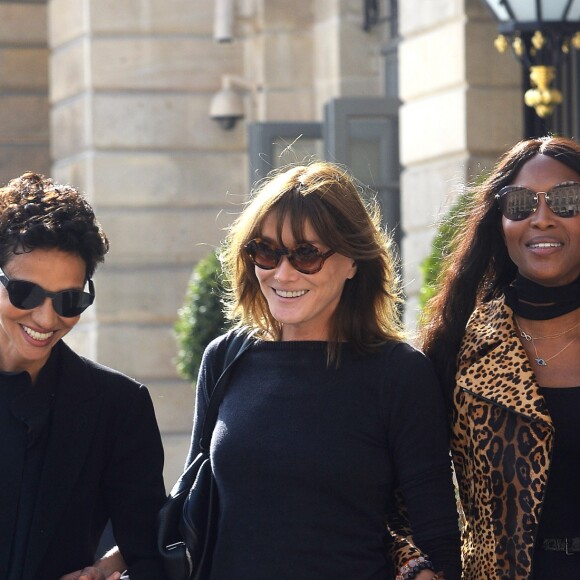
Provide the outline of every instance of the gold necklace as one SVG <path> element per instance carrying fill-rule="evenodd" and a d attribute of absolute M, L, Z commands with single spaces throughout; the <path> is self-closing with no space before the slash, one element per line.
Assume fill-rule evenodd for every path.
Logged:
<path fill-rule="evenodd" d="M 556 357 L 567 349 L 577 338 L 575 337 L 559 351 L 557 353 L 546 359 L 539 356 L 534 341 L 532 340 L 532 344 L 536 356 L 535 361 L 539 366 L 548 366 L 547 363 Z"/>
<path fill-rule="evenodd" d="M 529 341 L 549 339 L 556 338 L 564 335 L 571 331 L 580 326 L 580 322 L 571 327 L 566 330 L 556 334 L 545 336 L 533 337 L 524 331 L 521 327 L 518 321 L 516 319 L 516 323 L 520 332 L 520 334 L 525 340 Z"/>
<path fill-rule="evenodd" d="M 580 326 L 580 322 L 562 332 L 552 335 L 540 337 L 533 337 L 523 330 L 516 319 L 516 324 L 520 332 L 520 336 L 528 342 L 531 342 L 535 353 L 535 362 L 540 366 L 548 366 L 548 362 L 556 357 L 566 350 L 575 341 L 577 337 L 575 337 L 558 352 L 547 359 L 539 356 L 535 342 L 537 340 L 550 339 L 562 336 Z"/>

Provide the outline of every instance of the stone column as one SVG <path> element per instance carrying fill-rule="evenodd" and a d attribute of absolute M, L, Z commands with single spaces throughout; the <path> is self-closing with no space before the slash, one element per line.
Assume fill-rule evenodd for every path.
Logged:
<path fill-rule="evenodd" d="M 400 124 L 400 156 L 403 167 L 401 188 L 402 225 L 406 236 L 403 243 L 404 277 L 408 299 L 405 322 L 410 329 L 415 327 L 418 311 L 418 294 L 422 281 L 419 264 L 429 252 L 437 220 L 448 208 L 455 196 L 493 163 L 502 152 L 522 137 L 522 100 L 519 63 L 505 55 L 499 55 L 493 46 L 497 26 L 480 0 L 406 0 L 399 3 L 401 37 L 399 71 L 400 94 L 402 101 Z"/>
<path fill-rule="evenodd" d="M 0 185 L 28 170 L 48 174 L 50 167 L 49 150 L 48 57 L 46 23 L 46 4 L 42 1 L 32 3 L 0 2 Z"/>
<path fill-rule="evenodd" d="M 110 255 L 95 277 L 97 301 L 68 340 L 82 353 L 139 379 L 150 387 L 166 449 L 166 483 L 171 486 L 181 471 L 190 438 L 194 388 L 178 378 L 174 363 L 176 348 L 173 327 L 194 264 L 217 246 L 230 219 L 232 203 L 242 200 L 246 185 L 246 159 L 243 127 L 225 133 L 208 116 L 211 97 L 220 87 L 221 73 L 241 73 L 242 55 L 237 46 L 217 46 L 212 39 L 213 3 L 187 0 L 52 0 L 49 5 L 51 114 L 53 173 L 59 180 L 72 183 L 86 192 L 111 242 Z"/>

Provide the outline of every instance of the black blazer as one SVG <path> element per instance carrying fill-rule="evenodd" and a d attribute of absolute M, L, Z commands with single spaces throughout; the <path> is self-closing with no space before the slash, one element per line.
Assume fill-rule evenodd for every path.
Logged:
<path fill-rule="evenodd" d="M 146 388 L 127 376 L 79 356 L 61 341 L 55 348 L 59 349 L 62 365 L 57 387 L 49 436 L 27 548 L 23 580 L 57 580 L 62 575 L 92 564 L 99 540 L 108 519 L 112 521 L 115 538 L 128 565 L 132 580 L 148 579 L 159 580 L 163 576 L 156 560 L 156 528 L 157 514 L 166 496 L 162 477 L 163 449 L 151 399 Z M 3 528 L 0 514 L 0 539 L 14 532 Z M 0 562 L 0 578 L 5 570 L 6 563 Z"/>

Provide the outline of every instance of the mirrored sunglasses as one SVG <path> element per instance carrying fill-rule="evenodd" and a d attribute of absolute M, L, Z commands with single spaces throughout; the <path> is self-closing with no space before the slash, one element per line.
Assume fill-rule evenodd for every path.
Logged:
<path fill-rule="evenodd" d="M 291 265 L 298 271 L 304 274 L 313 274 L 319 272 L 322 268 L 326 259 L 336 252 L 332 250 L 322 253 L 313 245 L 309 243 L 301 243 L 291 250 L 284 248 L 278 248 L 273 244 L 259 238 L 255 238 L 247 243 L 244 247 L 245 251 L 254 265 L 265 270 L 271 270 L 276 268 L 281 260 L 282 256 L 286 256 Z"/>
<path fill-rule="evenodd" d="M 580 212 L 580 183 L 574 182 L 565 182 L 555 186 L 546 192 L 536 192 L 521 186 L 509 185 L 501 189 L 496 198 L 503 216 L 511 221 L 520 221 L 528 218 L 537 209 L 539 201 L 539 195 L 543 194 L 549 209 L 559 217 L 565 218 L 577 216 Z"/>
<path fill-rule="evenodd" d="M 79 315 L 89 306 L 93 303 L 95 295 L 93 280 L 88 280 L 89 288 L 89 292 L 78 290 L 65 290 L 57 292 L 49 292 L 33 282 L 9 279 L 0 267 L 0 283 L 6 288 L 11 304 L 17 308 L 24 310 L 29 310 L 37 307 L 44 303 L 47 297 L 51 299 L 55 311 L 61 316 L 66 317 L 75 317 Z"/>

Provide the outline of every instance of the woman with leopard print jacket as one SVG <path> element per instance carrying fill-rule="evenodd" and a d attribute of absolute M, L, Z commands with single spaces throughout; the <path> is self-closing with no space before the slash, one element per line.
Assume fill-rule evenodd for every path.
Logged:
<path fill-rule="evenodd" d="M 466 217 L 462 221 L 442 274 L 440 291 L 427 306 L 420 342 L 446 388 L 450 410 L 452 455 L 457 478 L 462 526 L 463 577 L 467 580 L 580 578 L 580 496 L 576 488 L 580 473 L 580 431 L 576 425 L 580 410 L 580 186 L 580 145 L 561 136 L 523 140 L 503 155 L 486 180 L 472 191 Z"/>

